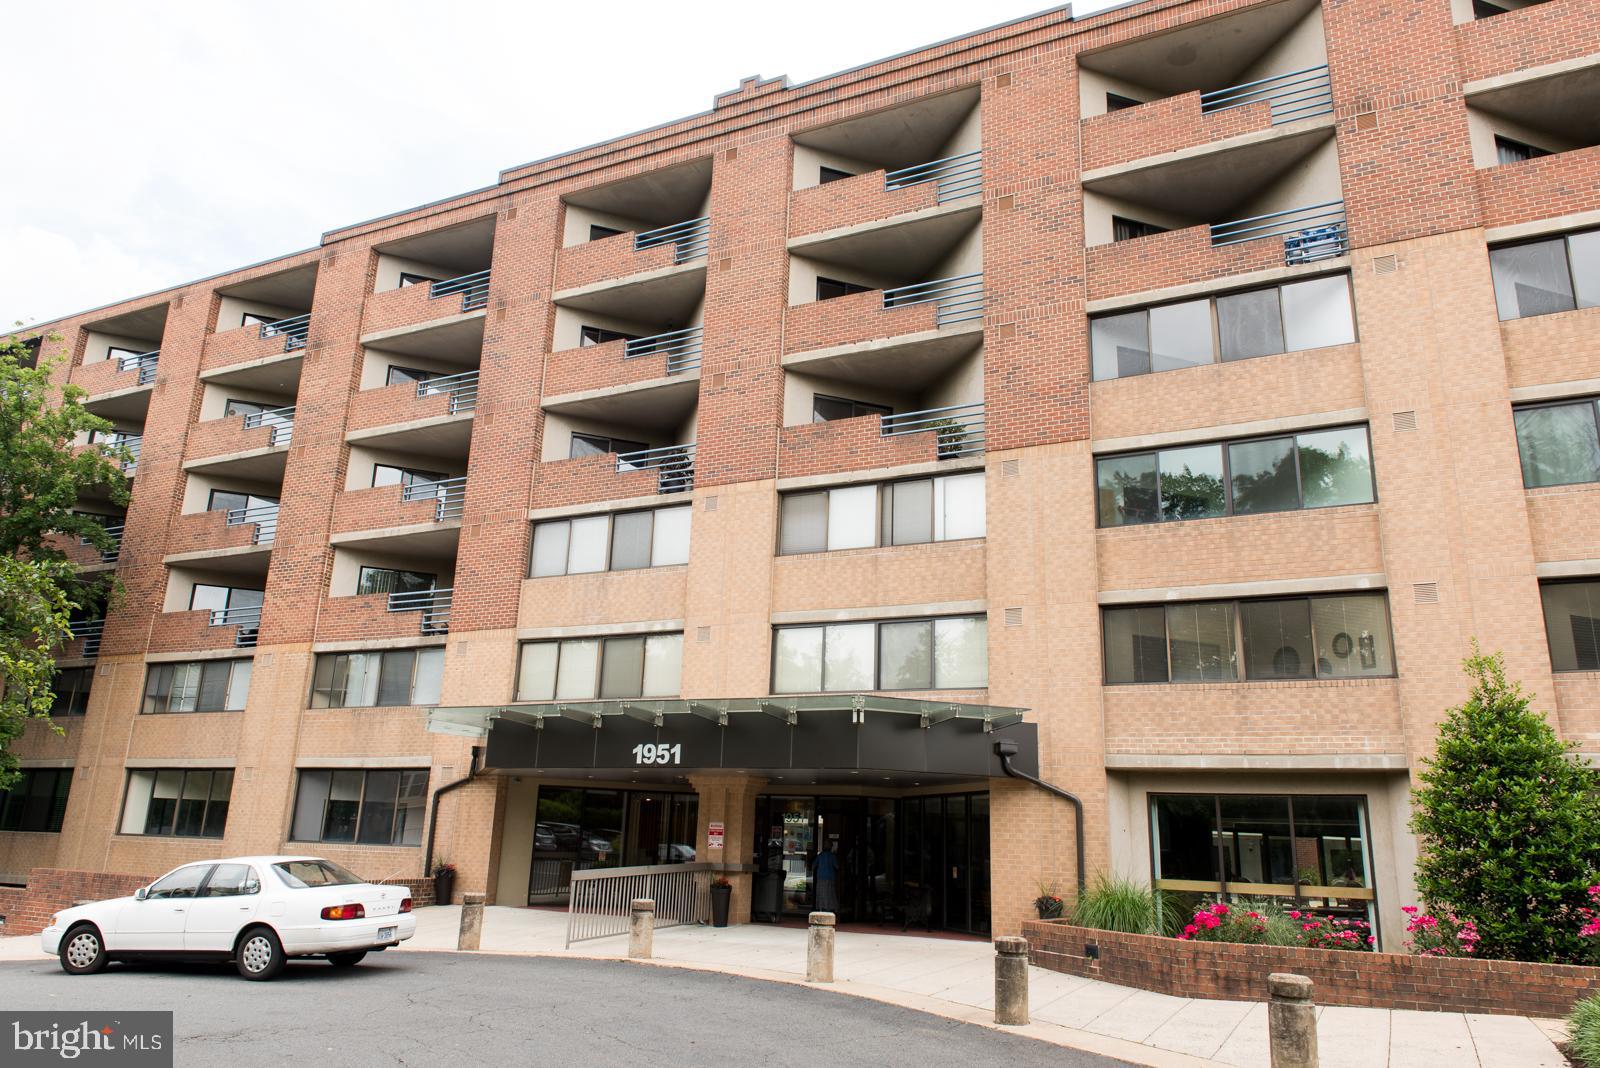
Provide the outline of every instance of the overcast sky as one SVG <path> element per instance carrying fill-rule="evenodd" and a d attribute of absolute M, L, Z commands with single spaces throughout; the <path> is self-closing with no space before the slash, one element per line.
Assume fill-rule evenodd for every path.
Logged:
<path fill-rule="evenodd" d="M 43 321 L 312 246 L 326 230 L 494 183 L 500 169 L 708 109 L 714 96 L 752 73 L 799 82 L 1048 8 L 1048 0 L 1009 0 L 980 4 L 933 0 L 799 6 L 742 1 L 522 3 L 475 0 L 284 0 L 278 3 L 77 0 L 51 4 L 3 4 L 0 37 L 8 42 L 0 123 L 9 151 L 0 175 L 0 324 Z"/>

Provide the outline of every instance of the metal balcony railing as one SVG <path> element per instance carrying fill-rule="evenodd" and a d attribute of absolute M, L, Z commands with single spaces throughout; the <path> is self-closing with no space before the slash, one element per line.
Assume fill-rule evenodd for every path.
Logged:
<path fill-rule="evenodd" d="M 658 492 L 663 494 L 687 491 L 693 489 L 695 444 L 689 443 L 617 454 L 616 469 L 619 473 L 623 472 L 654 469 L 658 471 Z"/>
<path fill-rule="evenodd" d="M 1286 264 L 1293 265 L 1339 256 L 1348 250 L 1345 209 L 1342 199 L 1330 202 L 1213 225 L 1210 229 L 1212 246 L 1220 247 L 1263 238 L 1283 237 Z"/>
<path fill-rule="evenodd" d="M 971 274 L 913 284 L 883 291 L 883 308 L 888 309 L 933 302 L 937 305 L 936 323 L 939 328 L 969 321 L 981 320 L 984 312 L 983 274 L 979 272 Z"/>
<path fill-rule="evenodd" d="M 479 371 L 474 370 L 418 382 L 415 393 L 419 398 L 433 395 L 444 394 L 448 396 L 448 413 L 454 414 L 475 409 L 478 397 Z"/>
<path fill-rule="evenodd" d="M 458 293 L 461 294 L 463 312 L 486 307 L 489 287 L 490 270 L 486 269 L 451 279 L 432 282 L 429 289 L 429 298 L 434 299 Z"/>
<path fill-rule="evenodd" d="M 121 462 L 121 470 L 130 477 L 136 473 L 139 459 L 142 449 L 142 435 L 120 435 L 111 440 L 113 444 L 119 445 L 128 451 L 129 458 Z"/>
<path fill-rule="evenodd" d="M 234 641 L 235 648 L 251 648 L 257 645 L 262 609 L 260 605 L 216 610 L 210 612 L 208 625 L 213 627 L 230 625 L 238 627 Z"/>
<path fill-rule="evenodd" d="M 624 358 L 630 359 L 651 355 L 664 354 L 666 358 L 666 374 L 672 375 L 699 368 L 701 361 L 703 326 L 696 326 L 625 341 Z"/>
<path fill-rule="evenodd" d="M 640 251 L 663 244 L 676 244 L 673 263 L 683 263 L 706 255 L 709 238 L 709 217 L 703 217 L 635 234 L 634 251 Z"/>
<path fill-rule="evenodd" d="M 389 593 L 386 608 L 390 612 L 415 612 L 421 612 L 420 631 L 423 635 L 448 634 L 453 595 L 452 588 Z"/>
<path fill-rule="evenodd" d="M 414 481 L 402 487 L 402 500 L 407 502 L 414 501 L 432 500 L 436 501 L 435 522 L 459 518 L 463 515 L 466 477 L 462 476 L 438 481 Z"/>
<path fill-rule="evenodd" d="M 296 316 L 260 324 L 259 337 L 266 338 L 280 336 L 284 337 L 284 351 L 293 351 L 307 346 L 310 312 Z"/>
<path fill-rule="evenodd" d="M 1328 66 L 1324 64 L 1202 94 L 1200 98 L 1202 113 L 1220 112 L 1259 102 L 1270 102 L 1272 124 L 1277 124 L 1330 113 L 1334 110 Z"/>
<path fill-rule="evenodd" d="M 936 202 L 940 203 L 982 193 L 982 156 L 981 149 L 885 173 L 885 189 L 891 191 L 932 182 L 937 183 Z"/>
<path fill-rule="evenodd" d="M 116 544 L 111 550 L 100 550 L 101 561 L 105 563 L 115 562 L 120 557 L 120 545 L 125 528 L 125 524 L 115 524 L 102 527 L 106 533 L 113 538 Z M 89 538 L 80 538 L 80 545 L 89 546 L 93 544 Z"/>
<path fill-rule="evenodd" d="M 254 524 L 253 544 L 270 544 L 274 542 L 279 513 L 279 505 L 262 505 L 251 508 L 230 509 L 225 512 L 225 521 L 227 526 Z"/>
<path fill-rule="evenodd" d="M 882 417 L 882 435 L 886 437 L 925 432 L 933 432 L 936 436 L 936 458 L 942 460 L 981 454 L 985 446 L 985 428 L 984 405 L 982 401 L 898 414 Z"/>
<path fill-rule="evenodd" d="M 72 636 L 71 640 L 82 642 L 82 654 L 84 658 L 94 658 L 98 655 L 105 622 L 103 618 L 76 621 L 69 621 L 69 627 Z"/>
<path fill-rule="evenodd" d="M 142 385 L 153 383 L 155 379 L 159 357 L 159 349 L 143 354 L 119 357 L 119 371 L 138 370 L 137 384 Z"/>
<path fill-rule="evenodd" d="M 286 406 L 260 412 L 247 414 L 243 418 L 244 429 L 248 430 L 263 427 L 270 427 L 269 445 L 273 446 L 286 445 L 291 443 L 296 406 Z"/>

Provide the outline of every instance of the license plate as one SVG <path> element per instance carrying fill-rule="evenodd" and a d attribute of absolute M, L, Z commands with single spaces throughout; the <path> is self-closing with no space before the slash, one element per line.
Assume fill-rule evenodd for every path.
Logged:
<path fill-rule="evenodd" d="M 377 941 L 382 942 L 396 940 L 397 927 L 390 927 L 380 928 L 377 933 Z"/>

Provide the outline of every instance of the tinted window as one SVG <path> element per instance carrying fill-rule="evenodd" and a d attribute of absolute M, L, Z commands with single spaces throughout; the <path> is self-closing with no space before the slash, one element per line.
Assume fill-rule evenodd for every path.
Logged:
<path fill-rule="evenodd" d="M 1218 327 L 1222 361 L 1230 361 L 1257 357 L 1284 352 L 1284 341 L 1277 289 L 1269 289 L 1229 295 L 1217 298 Z"/>
<path fill-rule="evenodd" d="M 258 893 L 260 889 L 259 879 L 254 869 L 249 865 L 237 864 L 219 864 L 208 881 L 203 897 L 222 897 L 252 895 Z"/>
<path fill-rule="evenodd" d="M 1555 671 L 1600 671 L 1600 581 L 1591 580 L 1582 582 L 1550 583 L 1541 587 L 1543 606 L 1552 666 Z"/>
<path fill-rule="evenodd" d="M 161 900 L 185 898 L 193 898 L 206 874 L 211 870 L 212 864 L 197 864 L 178 869 L 151 885 L 146 898 Z"/>
<path fill-rule="evenodd" d="M 1572 310 L 1577 306 L 1568 265 L 1565 239 L 1557 239 L 1490 250 L 1490 261 L 1500 320 L 1506 320 Z"/>
<path fill-rule="evenodd" d="M 361 879 L 335 863 L 325 860 L 298 860 L 277 863 L 272 866 L 284 883 L 292 888 L 305 888 L 315 886 L 350 885 L 361 883 Z"/>
<path fill-rule="evenodd" d="M 1514 418 L 1524 483 L 1529 488 L 1587 482 L 1600 480 L 1600 425 L 1597 421 L 1596 401 L 1585 400 L 1580 402 L 1515 409 Z"/>

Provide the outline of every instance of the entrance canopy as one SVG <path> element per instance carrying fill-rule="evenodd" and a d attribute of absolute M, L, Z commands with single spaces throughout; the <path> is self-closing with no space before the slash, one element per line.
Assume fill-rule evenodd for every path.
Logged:
<path fill-rule="evenodd" d="M 1003 738 L 1018 743 L 1012 766 L 1036 775 L 1038 766 L 1036 725 L 1022 721 L 1025 709 L 857 694 L 790 697 L 513 703 L 504 705 L 429 708 L 429 730 L 487 738 L 484 769 L 508 772 L 583 772 L 590 777 L 669 781 L 691 771 L 738 770 L 785 773 L 785 778 L 859 785 L 867 773 L 899 786 L 1004 776 L 993 744 Z"/>

